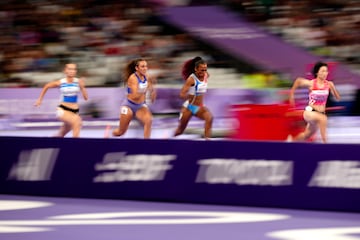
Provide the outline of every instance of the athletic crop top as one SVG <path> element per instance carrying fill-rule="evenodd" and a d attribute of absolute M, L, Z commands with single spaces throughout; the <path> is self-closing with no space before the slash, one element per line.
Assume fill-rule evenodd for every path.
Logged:
<path fill-rule="evenodd" d="M 188 92 L 189 95 L 194 95 L 196 96 L 204 94 L 207 90 L 207 85 L 208 85 L 207 81 L 207 77 L 204 78 L 204 81 L 200 81 L 193 72 L 190 76 L 195 80 L 195 82 L 194 86 L 191 86 Z"/>
<path fill-rule="evenodd" d="M 309 97 L 309 104 L 312 105 L 325 105 L 329 94 L 329 82 L 325 80 L 324 83 L 323 87 L 319 87 L 316 80 L 312 80 L 312 89 L 310 90 Z"/>
<path fill-rule="evenodd" d="M 78 78 L 74 78 L 73 81 L 74 82 L 68 83 L 66 78 L 64 78 L 60 80 L 61 82 L 60 86 L 61 98 L 60 100 L 61 102 L 76 103 L 77 101 L 78 94 L 80 90 L 79 84 L 79 80 Z"/>
<path fill-rule="evenodd" d="M 145 75 L 144 77 L 144 81 L 142 81 L 140 77 L 135 73 L 135 75 L 138 81 L 138 93 L 145 93 L 147 89 L 148 85 L 148 82 Z M 128 93 L 131 93 L 131 90 L 128 86 Z"/>

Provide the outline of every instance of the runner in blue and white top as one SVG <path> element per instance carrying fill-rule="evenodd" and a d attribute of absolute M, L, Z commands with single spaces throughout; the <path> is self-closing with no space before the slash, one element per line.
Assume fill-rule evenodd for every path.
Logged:
<path fill-rule="evenodd" d="M 112 132 L 113 136 L 121 136 L 125 134 L 129 126 L 131 120 L 135 117 L 143 124 L 144 130 L 144 138 L 150 138 L 151 132 L 152 118 L 152 114 L 146 102 L 146 97 L 149 96 L 151 102 L 155 101 L 156 95 L 154 87 L 154 80 L 149 77 L 147 73 L 148 67 L 146 59 L 138 58 L 140 59 L 135 59 L 129 62 L 125 68 L 125 73 L 127 93 L 126 98 L 121 104 L 120 110 L 119 123 L 119 127 Z"/>
<path fill-rule="evenodd" d="M 79 79 L 74 77 L 72 82 L 68 82 L 67 78 L 62 78 L 64 79 L 60 79 L 60 84 L 61 82 L 59 89 L 60 87 L 61 96 L 60 101 L 66 103 L 77 103 L 78 98 L 78 94 L 80 91 L 79 83 Z"/>
<path fill-rule="evenodd" d="M 76 64 L 69 63 L 65 65 L 64 72 L 67 77 L 47 83 L 43 88 L 38 99 L 37 100 L 34 105 L 36 106 L 40 106 L 45 95 L 48 89 L 56 87 L 60 89 L 61 96 L 60 97 L 60 103 L 57 109 L 57 117 L 64 123 L 60 129 L 57 137 L 63 137 L 72 130 L 73 134 L 73 137 L 79 137 L 81 128 L 82 122 L 79 112 L 78 95 L 80 91 L 86 101 L 88 97 L 83 78 L 76 78 L 77 68 Z"/>
<path fill-rule="evenodd" d="M 204 136 L 206 139 L 210 139 L 212 126 L 213 117 L 211 113 L 208 108 L 204 104 L 204 96 L 207 91 L 209 75 L 207 71 L 207 63 L 200 57 L 196 57 L 184 63 L 182 74 L 185 80 L 186 79 L 185 83 L 182 88 L 180 93 L 180 97 L 185 100 L 182 106 L 179 119 L 179 124 L 173 136 L 177 136 L 183 133 L 187 126 L 192 116 L 195 116 L 205 121 L 204 132 Z"/>

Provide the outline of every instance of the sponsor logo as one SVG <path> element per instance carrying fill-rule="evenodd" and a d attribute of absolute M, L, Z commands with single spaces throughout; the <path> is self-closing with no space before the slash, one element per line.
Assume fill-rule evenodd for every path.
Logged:
<path fill-rule="evenodd" d="M 325 161 L 319 162 L 317 168 L 314 173 L 308 185 L 308 186 L 313 187 L 321 187 L 344 188 L 352 188 L 356 189 L 360 188 L 360 161 L 345 161 Z"/>
<path fill-rule="evenodd" d="M 197 162 L 200 166 L 197 176 L 196 181 L 198 183 L 221 184 L 228 184 L 233 183 L 239 185 L 258 185 L 283 186 L 292 184 L 293 166 L 293 161 L 263 160 L 249 160 L 227 159 L 204 159 Z"/>
<path fill-rule="evenodd" d="M 18 160 L 12 167 L 10 171 L 7 180 L 27 181 L 46 181 L 51 179 L 51 175 L 53 171 L 53 168 L 57 158 L 59 150 L 58 148 L 44 148 L 41 149 L 24 150 L 20 152 Z"/>
<path fill-rule="evenodd" d="M 112 182 L 135 181 L 160 181 L 164 179 L 166 172 L 172 169 L 172 165 L 169 164 L 169 162 L 176 159 L 176 155 L 160 155 L 142 154 L 128 155 L 124 152 L 112 152 L 105 155 L 102 162 L 95 165 L 95 170 L 100 173 L 94 178 L 93 182 Z"/>

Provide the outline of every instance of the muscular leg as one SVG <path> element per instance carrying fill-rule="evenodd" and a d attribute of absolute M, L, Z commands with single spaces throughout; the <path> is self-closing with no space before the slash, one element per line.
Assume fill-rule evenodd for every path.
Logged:
<path fill-rule="evenodd" d="M 144 138 L 150 138 L 151 133 L 152 121 L 152 114 L 148 108 L 146 107 L 141 107 L 136 113 L 136 118 L 143 124 L 144 130 Z"/>
<path fill-rule="evenodd" d="M 294 141 L 303 141 L 308 139 L 316 132 L 318 128 L 317 129 L 317 124 L 314 122 L 312 122 L 307 124 L 305 129 L 304 132 L 301 133 L 297 135 L 294 139 Z"/>
<path fill-rule="evenodd" d="M 305 110 L 304 114 L 304 118 L 306 122 L 307 120 L 307 125 L 305 131 L 296 136 L 294 140 L 300 140 L 298 141 L 306 140 L 309 138 L 320 128 L 320 132 L 322 140 L 325 143 L 327 141 L 326 136 L 327 118 L 324 114 L 316 112 L 306 112 Z"/>
<path fill-rule="evenodd" d="M 57 137 L 64 137 L 71 129 L 71 125 L 68 124 L 64 122 L 62 126 L 61 126 L 57 135 Z"/>
<path fill-rule="evenodd" d="M 121 136 L 126 133 L 127 130 L 131 120 L 133 116 L 132 110 L 129 108 L 125 106 L 123 106 L 122 108 L 121 106 L 120 114 L 119 119 L 120 117 L 119 123 L 119 127 L 114 130 L 113 132 L 113 136 Z"/>
<path fill-rule="evenodd" d="M 210 139 L 211 138 L 211 134 L 212 128 L 213 117 L 209 110 L 205 107 L 204 107 L 200 109 L 200 111 L 195 115 L 199 118 L 205 121 L 204 130 L 204 136 L 206 139 Z"/>
<path fill-rule="evenodd" d="M 327 141 L 327 116 L 323 114 L 321 114 L 323 115 L 319 117 L 319 121 L 318 124 L 320 132 L 321 138 L 323 143 L 326 143 Z"/>
<path fill-rule="evenodd" d="M 179 119 L 179 123 L 177 129 L 175 131 L 174 136 L 177 136 L 182 134 L 186 128 L 190 119 L 191 119 L 192 115 L 191 111 L 183 107 L 181 110 L 180 116 Z"/>
<path fill-rule="evenodd" d="M 73 137 L 79 137 L 81 128 L 81 119 L 79 115 L 72 112 L 61 109 L 58 109 L 58 118 L 64 123 L 62 127 L 60 129 L 58 135 L 59 137 L 63 137 L 71 130 L 73 130 Z"/>
<path fill-rule="evenodd" d="M 82 126 L 82 121 L 81 117 L 77 114 L 75 114 L 71 117 L 73 117 L 72 121 L 72 125 L 73 137 L 75 138 L 80 137 L 80 133 Z"/>

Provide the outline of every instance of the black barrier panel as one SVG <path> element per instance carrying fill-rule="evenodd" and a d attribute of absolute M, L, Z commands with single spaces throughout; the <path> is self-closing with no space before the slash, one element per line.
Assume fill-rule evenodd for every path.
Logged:
<path fill-rule="evenodd" d="M 360 155 L 358 145 L 302 143 L 227 141 L 168 140 L 156 139 L 147 140 L 139 139 L 97 139 L 0 137 L 2 156 L 0 162 L 0 193 L 67 197 L 103 198 L 215 204 L 289 208 L 360 212 Z"/>

